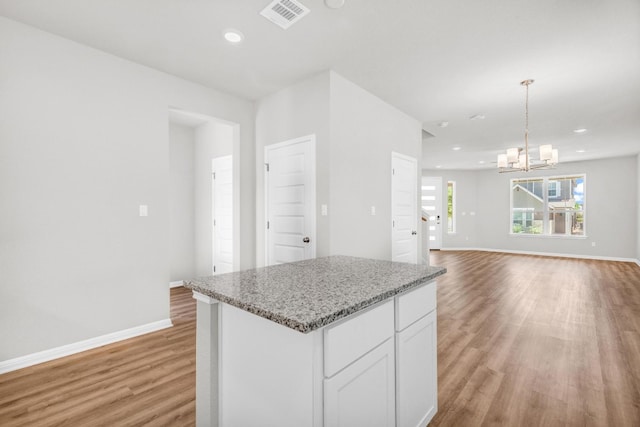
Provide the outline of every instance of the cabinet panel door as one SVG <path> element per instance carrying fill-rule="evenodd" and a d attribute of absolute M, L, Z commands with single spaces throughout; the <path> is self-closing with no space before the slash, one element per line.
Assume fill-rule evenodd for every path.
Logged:
<path fill-rule="evenodd" d="M 437 338 L 436 309 L 432 312 L 396 335 L 397 357 L 396 387 L 397 411 L 397 427 L 424 427 L 433 417 L 437 411 Z"/>
<path fill-rule="evenodd" d="M 394 340 L 390 338 L 355 362 L 331 378 L 325 379 L 325 427 L 351 427 L 356 426 L 379 427 L 390 427 L 395 425 L 395 375 L 394 352 Z"/>

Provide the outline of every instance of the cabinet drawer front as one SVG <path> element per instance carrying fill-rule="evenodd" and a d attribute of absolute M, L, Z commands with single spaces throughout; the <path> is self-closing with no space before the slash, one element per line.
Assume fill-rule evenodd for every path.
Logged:
<path fill-rule="evenodd" d="M 400 331 L 435 309 L 436 307 L 436 281 L 434 280 L 416 289 L 411 290 L 395 298 L 396 304 L 396 318 L 395 325 L 396 331 Z"/>
<path fill-rule="evenodd" d="M 394 304 L 392 300 L 365 312 L 346 319 L 338 324 L 329 326 L 324 330 L 324 377 L 330 377 L 390 337 L 394 334 Z"/>
<path fill-rule="evenodd" d="M 345 369 L 331 378 L 324 380 L 324 394 L 325 398 L 324 415 L 324 426 L 329 427 L 354 427 L 358 426 L 375 427 L 390 427 L 395 426 L 395 396 L 394 339 L 388 340 Z"/>

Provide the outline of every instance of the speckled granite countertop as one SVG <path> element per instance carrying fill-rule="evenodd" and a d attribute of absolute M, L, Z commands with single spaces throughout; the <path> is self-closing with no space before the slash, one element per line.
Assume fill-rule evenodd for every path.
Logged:
<path fill-rule="evenodd" d="M 445 268 L 343 256 L 326 257 L 200 278 L 184 282 L 186 287 L 222 302 L 229 304 L 304 333 L 312 331 L 426 282 L 445 273 Z"/>

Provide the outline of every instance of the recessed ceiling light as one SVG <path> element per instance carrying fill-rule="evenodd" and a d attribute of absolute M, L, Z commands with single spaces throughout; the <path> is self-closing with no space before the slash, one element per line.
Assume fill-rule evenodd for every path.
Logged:
<path fill-rule="evenodd" d="M 461 150 L 462 148 L 463 147 L 456 146 L 452 148 L 452 150 L 457 151 Z"/>
<path fill-rule="evenodd" d="M 228 29 L 223 32 L 224 39 L 233 44 L 238 44 L 242 42 L 244 40 L 244 36 L 243 33 L 237 30 L 233 29 Z"/>
<path fill-rule="evenodd" d="M 441 121 L 443 122 L 439 122 L 438 125 L 439 127 L 444 128 L 448 126 L 449 124 L 449 122 L 447 121 Z"/>
<path fill-rule="evenodd" d="M 439 169 L 442 168 L 442 165 L 436 165 L 435 167 Z"/>
<path fill-rule="evenodd" d="M 477 163 L 481 164 L 485 164 L 485 161 L 483 160 L 481 160 Z"/>
<path fill-rule="evenodd" d="M 576 133 L 583 133 L 587 131 L 587 129 L 583 128 L 579 128 L 581 129 L 574 129 L 573 132 Z"/>
<path fill-rule="evenodd" d="M 485 115 L 479 114 L 475 114 L 468 119 L 473 120 L 481 120 L 485 119 Z"/>
<path fill-rule="evenodd" d="M 575 151 L 578 153 L 584 153 L 587 151 L 583 149 L 580 149 Z"/>

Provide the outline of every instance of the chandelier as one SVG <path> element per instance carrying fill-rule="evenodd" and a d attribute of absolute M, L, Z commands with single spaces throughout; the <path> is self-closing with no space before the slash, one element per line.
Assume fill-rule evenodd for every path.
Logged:
<path fill-rule="evenodd" d="M 553 148 L 551 144 L 543 145 L 539 146 L 539 160 L 535 161 L 531 159 L 529 152 L 528 135 L 529 109 L 528 105 L 529 91 L 529 86 L 535 81 L 532 79 L 528 79 L 521 82 L 520 84 L 526 87 L 525 118 L 525 131 L 524 138 L 525 144 L 524 149 L 520 147 L 512 148 L 508 148 L 506 154 L 498 154 L 497 160 L 497 164 L 500 173 L 521 171 L 526 172 L 538 169 L 549 169 L 554 167 L 558 162 L 558 150 Z"/>

